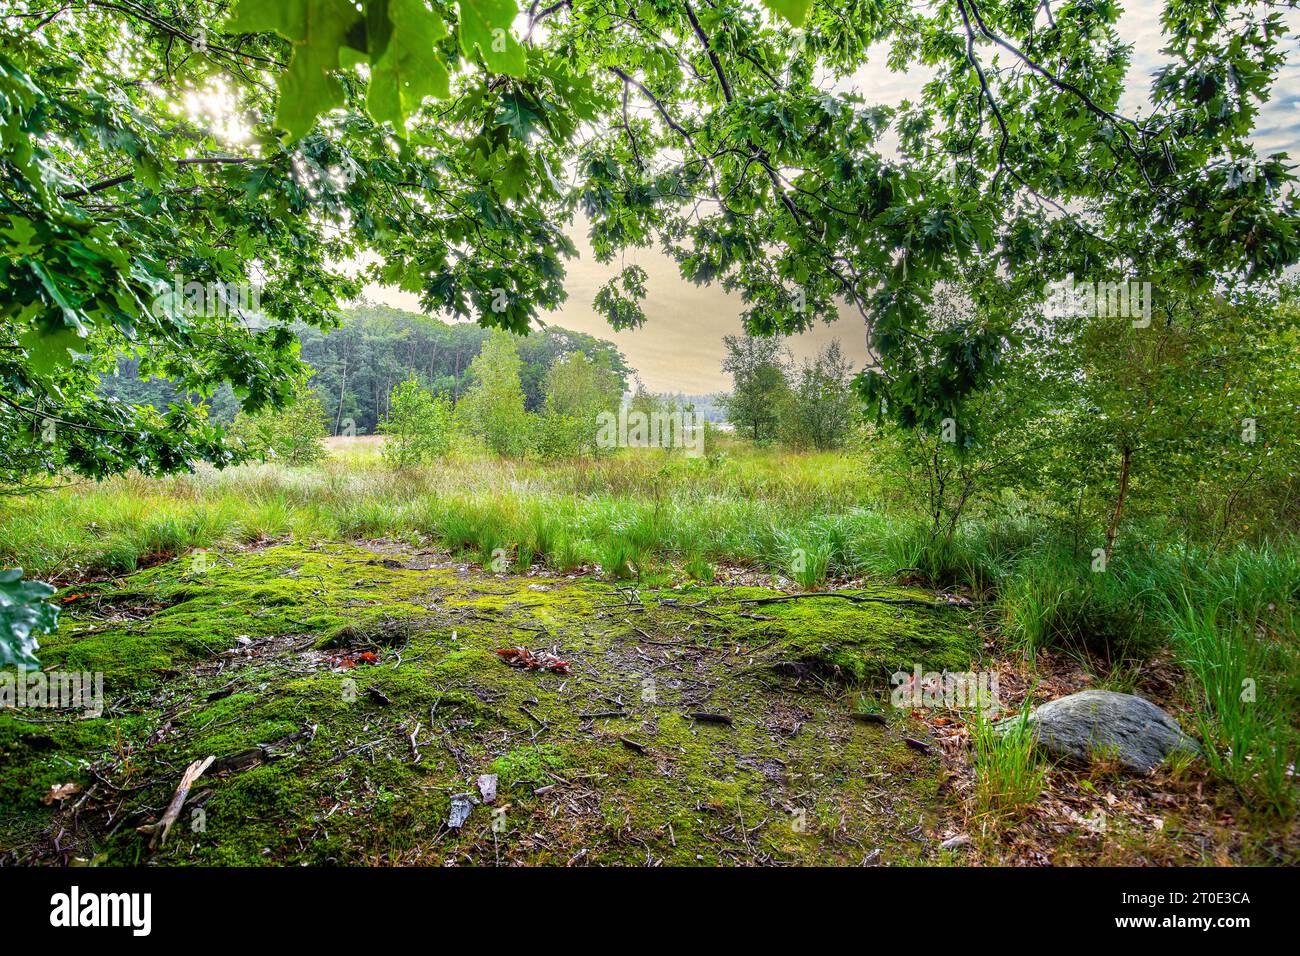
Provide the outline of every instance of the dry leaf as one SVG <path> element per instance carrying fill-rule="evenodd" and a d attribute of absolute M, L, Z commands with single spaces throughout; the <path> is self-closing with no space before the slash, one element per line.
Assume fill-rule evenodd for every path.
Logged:
<path fill-rule="evenodd" d="M 75 795 L 81 791 L 81 785 L 70 782 L 63 784 L 51 785 L 49 792 L 42 797 L 42 803 L 48 807 L 57 801 L 61 801 Z"/>

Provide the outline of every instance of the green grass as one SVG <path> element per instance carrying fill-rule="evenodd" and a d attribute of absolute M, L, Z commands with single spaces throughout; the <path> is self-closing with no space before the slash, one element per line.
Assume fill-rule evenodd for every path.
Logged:
<path fill-rule="evenodd" d="M 1026 709 L 1018 715 L 996 723 L 986 714 L 977 710 L 973 723 L 976 754 L 976 804 L 979 812 L 997 817 L 1006 817 L 1020 814 L 1037 800 L 1043 788 L 1046 773 L 1035 752 L 1033 734 Z"/>
<path fill-rule="evenodd" d="M 1167 645 L 1187 676 L 1197 733 L 1206 745 L 1206 759 L 1217 774 L 1231 782 L 1254 807 L 1288 817 L 1296 807 L 1295 761 L 1300 747 L 1300 642 L 1297 638 L 1296 602 L 1300 595 L 1300 561 L 1294 549 L 1265 544 L 1226 550 L 1142 548 L 1111 562 L 1103 573 L 1093 573 L 1087 556 L 1073 557 L 1063 550 L 1044 549 L 1024 557 L 1006 574 L 997 600 L 1004 634 L 1028 655 L 1043 647 L 1070 651 L 1100 670 L 1104 685 L 1133 692 L 1143 663 Z"/>
<path fill-rule="evenodd" d="M 1185 697 L 1213 769 L 1270 812 L 1293 813 L 1296 800 L 1293 767 L 1300 738 L 1300 650 L 1295 609 L 1300 595 L 1300 551 L 1290 539 L 1217 549 L 1161 539 L 1159 528 L 1131 527 L 1103 572 L 1095 573 L 1090 548 L 1074 544 L 1027 506 L 971 517 L 950 537 L 932 534 L 914 515 L 886 504 L 873 462 L 847 454 L 790 452 L 722 443 L 708 460 L 649 450 L 629 450 L 592 462 L 512 462 L 464 454 L 430 467 L 393 471 L 383 466 L 374 443 L 356 443 L 351 450 L 304 469 L 261 464 L 157 480 L 130 476 L 4 501 L 0 514 L 0 563 L 64 584 L 126 574 L 191 552 L 271 541 L 302 543 L 381 538 L 448 549 L 490 569 L 495 555 L 504 555 L 508 572 L 543 568 L 563 575 L 597 567 L 610 580 L 713 582 L 722 566 L 739 566 L 789 577 L 806 590 L 857 575 L 962 590 L 982 605 L 984 622 L 1031 661 L 1043 649 L 1076 656 L 1107 686 L 1138 692 L 1145 663 L 1166 649 L 1188 677 Z"/>
<path fill-rule="evenodd" d="M 622 538 L 632 554 L 698 555 L 708 561 L 730 560 L 785 567 L 790 535 L 840 553 L 833 569 L 855 571 L 854 549 L 834 542 L 867 535 L 878 517 L 860 505 L 871 498 L 871 482 L 854 462 L 838 455 L 736 450 L 711 467 L 701 460 L 655 451 L 630 451 L 598 462 L 545 464 L 465 457 L 427 468 L 389 471 L 373 451 L 347 454 L 308 468 L 256 465 L 159 480 L 125 477 L 7 502 L 0 520 L 0 562 L 23 565 L 33 575 L 64 580 L 119 574 L 181 554 L 188 550 L 272 539 L 327 540 L 426 535 L 454 551 L 480 554 L 528 543 L 539 558 L 556 569 L 599 562 L 599 550 Z"/>
<path fill-rule="evenodd" d="M 1300 702 L 1300 648 L 1296 640 L 1295 602 L 1300 593 L 1300 565 L 1293 554 L 1265 548 L 1210 559 L 1192 566 L 1180 581 L 1176 593 L 1162 595 L 1161 607 L 1176 655 L 1192 679 L 1201 734 L 1208 744 L 1207 757 L 1213 768 L 1262 808 L 1284 816 L 1294 812 L 1296 802 L 1294 766 L 1298 751 L 1296 717 Z"/>
<path fill-rule="evenodd" d="M 644 557 L 632 542 L 620 536 L 615 535 L 604 540 L 601 544 L 597 555 L 600 567 L 605 576 L 612 580 L 621 580 L 641 577 L 644 567 Z"/>
<path fill-rule="evenodd" d="M 714 582 L 716 575 L 716 570 L 700 550 L 690 552 L 686 562 L 686 571 L 694 581 L 707 585 Z"/>
<path fill-rule="evenodd" d="M 830 549 L 824 545 L 810 547 L 798 547 L 793 550 L 794 555 L 789 567 L 789 576 L 806 590 L 814 589 L 825 580 L 830 565 Z"/>
<path fill-rule="evenodd" d="M 1108 671 L 1125 667 L 1150 655 L 1156 637 L 1151 622 L 1152 612 L 1143 593 L 1144 582 L 1116 564 L 1102 572 L 1093 571 L 1091 555 L 1072 554 L 1060 549 L 1049 549 L 1029 555 L 1016 562 L 999 591 L 998 602 L 1003 614 L 1003 629 L 1013 644 L 1030 658 L 1042 647 L 1063 649 L 1100 662 Z"/>

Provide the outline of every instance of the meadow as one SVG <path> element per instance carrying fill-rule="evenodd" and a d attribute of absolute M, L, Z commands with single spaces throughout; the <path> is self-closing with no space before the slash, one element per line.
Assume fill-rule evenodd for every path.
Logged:
<path fill-rule="evenodd" d="M 24 866 L 5 911 L 76 924 L 74 897 L 42 888 L 65 867 L 105 867 L 78 880 L 87 902 L 148 907 L 153 870 L 160 932 L 189 933 L 231 909 L 221 872 L 208 894 L 168 867 L 280 869 L 237 919 L 324 933 L 426 922 L 432 874 L 414 874 L 412 902 L 331 869 L 316 888 L 301 867 L 1095 867 L 1067 888 L 1071 928 L 1261 926 L 1281 884 L 1239 870 L 1300 863 L 1300 168 L 1295 164 L 1300 2 L 1033 3 L 763 0 L 604 3 L 594 0 L 22 0 L 0 13 L 0 842 L 0 874 Z M 1062 894 L 1046 873 L 1007 887 L 968 875 L 955 895 L 984 913 L 1013 915 L 1019 936 L 1059 937 Z M 664 901 L 602 879 L 612 904 L 569 893 L 547 928 L 562 931 L 598 912 L 682 914 L 716 896 L 679 892 Z M 952 885 L 928 893 L 894 872 L 852 881 L 899 924 L 929 925 Z M 459 924 L 478 901 L 495 930 L 505 899 L 444 875 Z M 1112 865 L 1162 867 L 1159 887 L 1137 887 Z M 310 920 L 322 892 L 362 904 Z"/>
<path fill-rule="evenodd" d="M 209 554 L 359 542 L 450 556 L 479 572 L 505 579 L 540 574 L 640 590 L 759 586 L 790 594 L 897 586 L 960 601 L 983 642 L 985 665 L 1014 673 L 1016 706 L 1040 698 L 1065 669 L 1080 672 L 1083 685 L 1143 693 L 1170 707 L 1206 746 L 1200 773 L 1225 788 L 1226 799 L 1266 834 L 1270 861 L 1294 851 L 1295 758 L 1300 712 L 1300 660 L 1294 603 L 1300 592 L 1300 554 L 1293 539 L 1264 537 L 1219 548 L 1163 539 L 1138 523 L 1125 535 L 1104 573 L 1097 573 L 1082 550 L 1024 500 L 977 508 L 950 538 L 932 533 L 924 517 L 900 505 L 868 449 L 816 452 L 757 447 L 733 437 L 716 437 L 707 454 L 693 459 L 677 451 L 626 449 L 601 458 L 552 462 L 509 460 L 462 449 L 433 465 L 393 469 L 382 460 L 378 438 L 329 438 L 329 455 L 312 466 L 256 464 L 160 479 L 123 476 L 8 500 L 0 520 L 0 560 L 63 586 L 65 595 L 174 561 L 179 570 Z M 993 819 L 1025 812 L 1041 797 L 1045 768 L 1024 735 L 990 733 L 977 717 L 954 715 L 969 726 L 977 775 L 970 804 Z M 883 674 L 849 675 L 853 693 L 878 694 Z"/>

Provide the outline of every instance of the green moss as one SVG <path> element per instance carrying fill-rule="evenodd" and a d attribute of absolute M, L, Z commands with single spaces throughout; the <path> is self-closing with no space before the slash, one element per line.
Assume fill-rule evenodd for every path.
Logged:
<path fill-rule="evenodd" d="M 490 765 L 490 772 L 498 775 L 499 787 L 508 788 L 520 783 L 528 783 L 539 785 L 548 780 L 547 771 L 558 770 L 564 766 L 564 760 L 554 745 L 546 745 L 521 747 L 510 751 L 496 758 Z"/>
<path fill-rule="evenodd" d="M 0 807 L 11 809 L 31 809 L 37 807 L 52 785 L 71 782 L 87 786 L 93 781 L 86 769 L 90 758 L 118 746 L 128 749 L 138 737 L 146 721 L 139 718 L 116 721 L 104 719 L 81 720 L 74 718 L 64 720 L 43 711 L 37 714 L 40 723 L 25 720 L 15 714 L 0 711 Z"/>
<path fill-rule="evenodd" d="M 852 602 L 831 598 L 803 598 L 771 604 L 743 605 L 719 612 L 732 633 L 748 637 L 753 643 L 763 645 L 759 656 L 765 666 L 789 673 L 809 673 L 857 682 L 877 679 L 921 663 L 923 670 L 961 670 L 969 664 L 977 647 L 977 636 L 969 616 L 956 607 L 925 607 Z M 929 601 L 931 596 L 918 590 L 896 588 L 871 594 L 893 600 Z M 731 599 L 744 600 L 769 596 L 773 593 L 754 589 L 732 589 Z M 748 614 L 766 618 L 759 621 L 738 614 Z M 716 596 L 719 589 L 701 589 Z"/>
<path fill-rule="evenodd" d="M 872 687 L 900 666 L 966 667 L 972 635 L 959 611 L 804 600 L 759 605 L 736 603 L 774 592 L 712 587 L 642 588 L 635 599 L 606 582 L 410 569 L 358 546 L 288 546 L 224 555 L 204 574 L 192 574 L 184 560 L 143 572 L 88 598 L 50 643 L 47 659 L 105 671 L 106 694 L 123 698 L 115 715 L 64 731 L 39 753 L 0 719 L 7 758 L 0 794 L 46 820 L 60 811 L 39 806 L 39 796 L 58 775 L 49 762 L 101 760 L 101 774 L 125 789 L 126 812 L 145 822 L 166 804 L 184 765 L 210 755 L 219 759 L 191 798 L 204 827 L 185 817 L 153 860 L 166 863 L 327 863 L 486 861 L 645 863 L 725 863 L 764 859 L 855 864 L 873 847 L 901 862 L 925 857 L 908 833 L 941 810 L 937 759 L 904 748 L 895 731 L 853 721 L 853 693 L 784 677 L 783 662 Z M 151 858 L 135 828 L 109 825 L 113 802 L 95 798 L 82 807 L 78 855 L 134 864 Z M 473 790 L 480 773 L 498 774 L 504 826 L 494 833 L 490 808 L 476 807 L 460 831 L 444 830 L 452 794 Z M 513 645 L 552 649 L 571 663 L 568 674 L 510 668 L 494 651 Z M 29 820 L 12 830 L 20 854 L 41 852 Z M 364 647 L 375 651 L 375 664 L 342 669 L 339 661 Z M 726 715 L 731 725 L 693 719 L 701 711 Z"/>

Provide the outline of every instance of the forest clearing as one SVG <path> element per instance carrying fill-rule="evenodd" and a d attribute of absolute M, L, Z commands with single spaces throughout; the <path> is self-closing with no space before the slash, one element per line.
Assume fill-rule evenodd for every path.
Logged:
<path fill-rule="evenodd" d="M 375 945 L 387 929 L 419 933 L 431 919 L 484 932 L 598 938 L 600 917 L 645 934 L 694 923 L 763 932 L 812 906 L 852 892 L 859 924 L 910 941 L 987 928 L 1016 943 L 1151 929 L 1214 931 L 1291 926 L 1284 869 L 1300 859 L 1300 0 L 0 0 L 0 899 L 51 934 L 153 936 L 172 950 L 214 940 Z"/>
<path fill-rule="evenodd" d="M 0 526 L 0 547 L 42 559 L 38 574 L 63 580 L 63 626 L 41 649 L 58 671 L 102 670 L 109 692 L 100 718 L 32 721 L 2 713 L 6 806 L 24 808 L 0 822 L 12 861 L 259 863 L 708 863 L 1295 863 L 1289 770 L 1263 768 L 1268 752 L 1214 775 L 1202 761 L 1180 760 L 1137 779 L 1101 756 L 1089 766 L 1012 766 L 992 793 L 974 771 L 983 748 L 1016 749 L 989 738 L 976 700 L 901 709 L 891 703 L 895 673 L 994 673 L 1003 712 L 1091 687 L 1139 693 L 1170 709 L 1189 730 L 1219 728 L 1232 717 L 1206 709 L 1176 612 L 1162 602 L 1191 580 L 1254 616 L 1261 636 L 1293 626 L 1269 598 L 1296 583 L 1295 559 L 1262 546 L 1207 566 L 1170 553 L 1156 572 L 1126 574 L 1121 592 L 1090 596 L 1058 581 L 1058 629 L 1028 662 L 1006 627 L 1045 589 L 1018 591 L 1035 563 L 1033 527 L 981 529 L 939 568 L 908 521 L 861 505 L 872 496 L 873 474 L 841 454 L 754 450 L 734 440 L 710 460 L 646 448 L 587 465 L 524 465 L 478 457 L 410 474 L 384 469 L 374 438 L 339 439 L 315 466 L 256 465 L 181 479 L 128 479 L 39 499 Z M 190 793 L 181 826 L 154 855 L 137 829 L 165 808 L 185 764 L 199 754 L 217 758 Z M 1086 652 L 1095 630 L 1130 627 L 1131 654 L 1111 661 Z M 453 802 L 493 774 L 498 796 L 450 829 Z M 512 667 L 500 653 L 515 647 L 557 656 L 563 669 Z M 801 544 L 828 548 L 812 576 L 783 567 Z M 1295 650 L 1273 659 L 1284 689 L 1298 687 Z M 74 782 L 53 820 L 40 798 Z"/>

